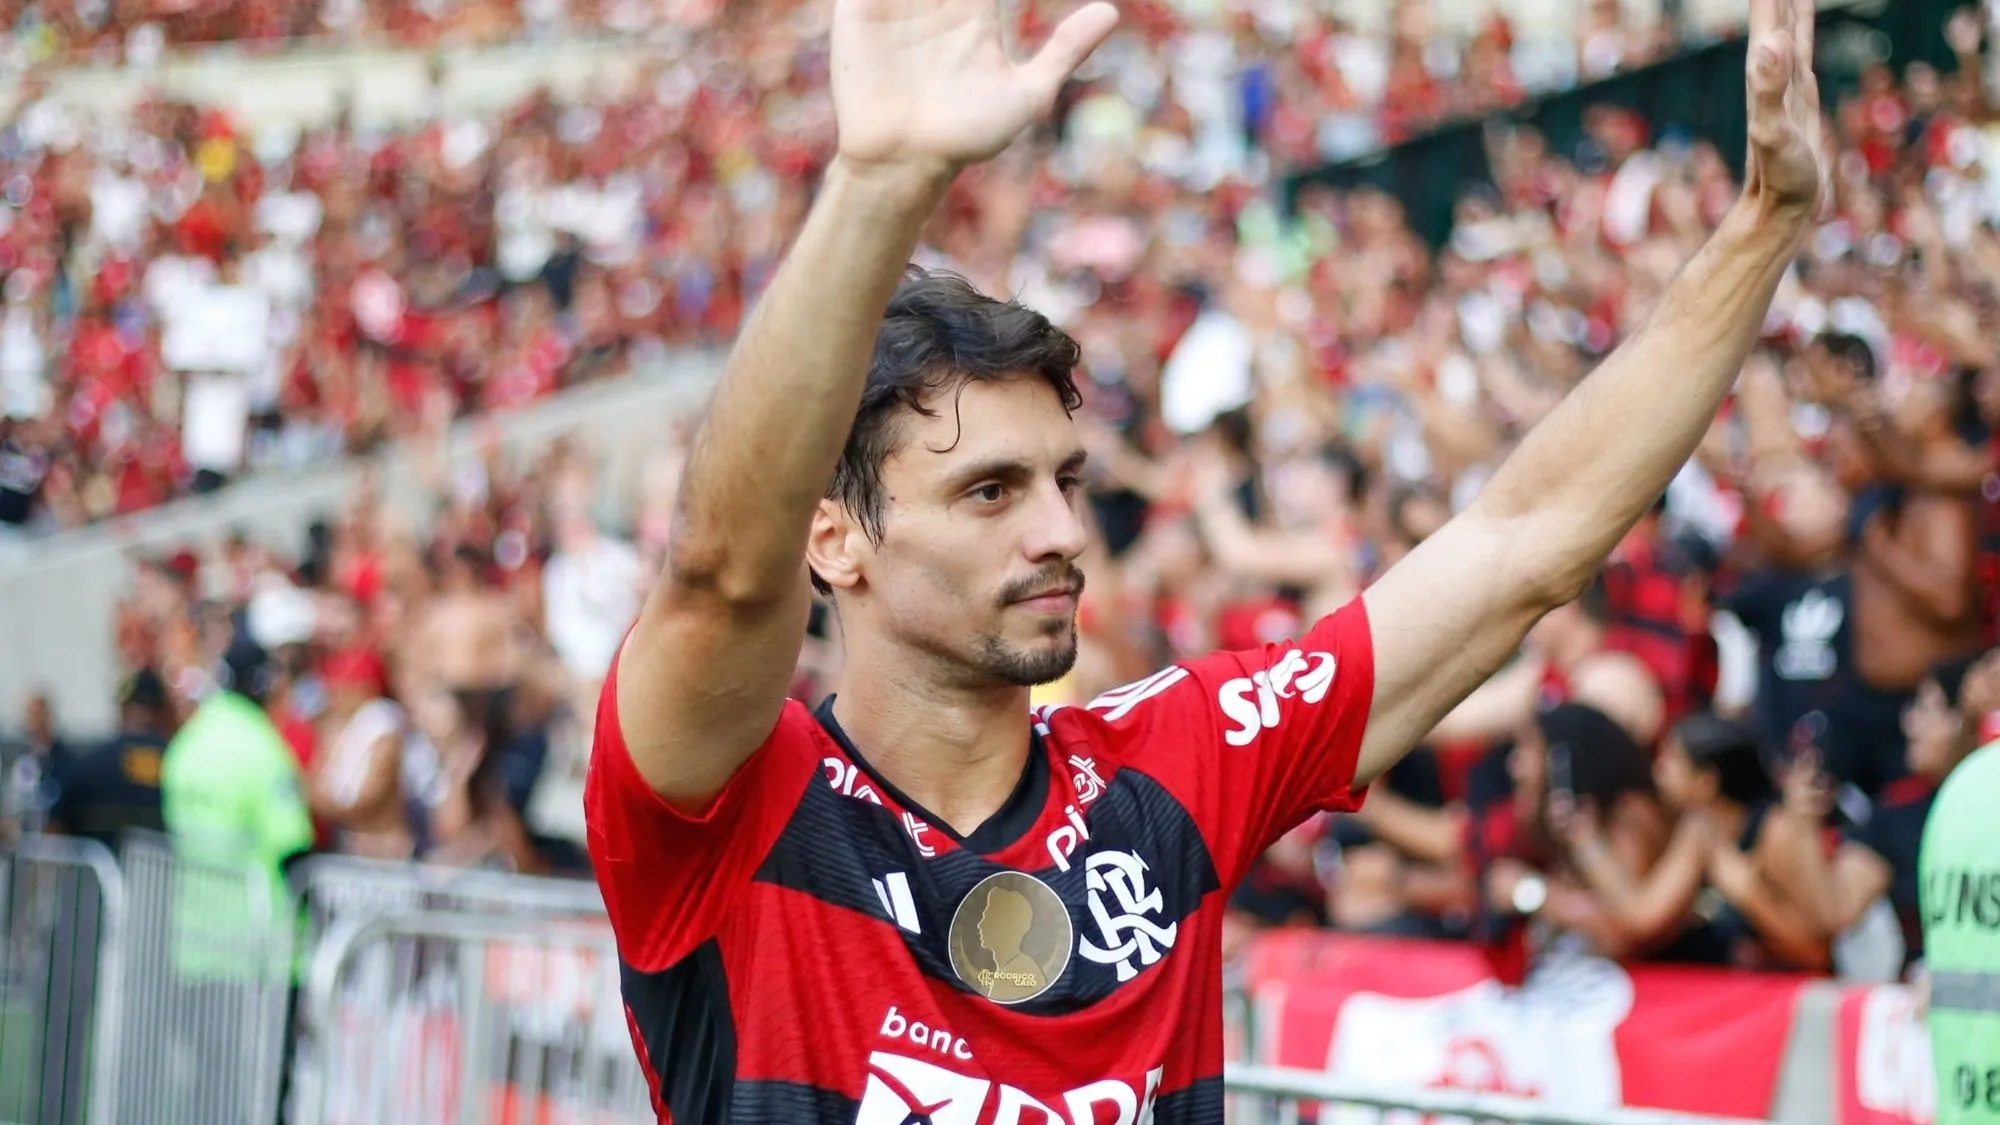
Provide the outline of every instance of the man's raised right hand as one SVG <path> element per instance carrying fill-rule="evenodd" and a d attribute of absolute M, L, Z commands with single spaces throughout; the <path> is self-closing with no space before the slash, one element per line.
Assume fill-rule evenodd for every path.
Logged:
<path fill-rule="evenodd" d="M 1002 38 L 999 0 L 835 0 L 832 28 L 832 83 L 842 159 L 858 169 L 885 167 L 945 176 L 1000 153 L 1025 129 L 1049 113 L 1060 87 L 1116 26 L 1118 15 L 1110 3 L 1090 2 L 1061 23 L 1039 53 L 1023 63 L 1010 59 Z"/>

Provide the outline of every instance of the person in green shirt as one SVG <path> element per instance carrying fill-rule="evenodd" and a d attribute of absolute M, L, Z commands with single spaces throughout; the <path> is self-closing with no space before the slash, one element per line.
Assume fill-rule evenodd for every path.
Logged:
<path fill-rule="evenodd" d="M 173 1025 L 180 1050 L 192 1053 L 191 1086 L 167 1094 L 203 1120 L 241 1120 L 262 1115 L 252 1104 L 257 1086 L 242 1081 L 242 1058 L 276 1034 L 283 1036 L 277 1097 L 284 1099 L 293 1041 L 290 1029 L 305 950 L 298 940 L 300 912 L 286 879 L 287 869 L 313 846 L 314 833 L 295 756 L 262 706 L 280 671 L 262 651 L 241 640 L 226 659 L 224 688 L 204 698 L 166 747 L 161 778 L 162 806 L 173 855 L 170 961 L 176 984 Z M 217 1012 L 238 1013 L 218 1022 Z"/>
<path fill-rule="evenodd" d="M 1972 753 L 1951 772 L 1940 789 L 1925 826 L 1919 862 L 1921 907 L 1929 982 L 1928 1018 L 1938 1090 L 1935 1125 L 2000 1125 L 2000 830 L 1995 827 L 1996 810 L 2000 810 L 2000 742 L 1992 742 Z M 2000 651 L 1986 656 L 1970 675 L 1965 694 L 1969 725 L 2000 707 Z"/>
<path fill-rule="evenodd" d="M 274 904 L 285 894 L 284 869 L 294 859 L 310 850 L 315 837 L 295 756 L 255 696 L 224 689 L 204 699 L 167 746 L 161 784 L 164 818 L 178 859 L 216 867 L 253 867 L 269 878 Z"/>

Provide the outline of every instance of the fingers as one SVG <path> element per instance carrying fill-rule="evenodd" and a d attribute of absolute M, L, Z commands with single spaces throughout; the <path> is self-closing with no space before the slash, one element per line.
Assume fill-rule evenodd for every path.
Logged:
<path fill-rule="evenodd" d="M 1819 119 L 1821 102 L 1817 80 L 1814 72 L 1817 10 L 1815 0 L 1789 0 L 1794 6 L 1791 37 L 1793 61 L 1792 88 L 1798 105 L 1809 113 L 1811 120 L 1800 124 L 1811 127 L 1806 140 L 1816 153 L 1822 148 Z"/>
<path fill-rule="evenodd" d="M 1118 22 L 1117 8 L 1100 0 L 1089 4 L 1071 15 L 1059 25 L 1041 51 L 1023 67 L 1024 76 L 1044 104 L 1052 103 L 1063 84 L 1110 34 Z"/>
<path fill-rule="evenodd" d="M 1749 40 L 1753 45 L 1777 30 L 1780 23 L 1780 10 L 1783 5 L 1789 4 L 1792 0 L 1750 0 Z"/>
<path fill-rule="evenodd" d="M 1792 6 L 1792 30 L 1794 77 L 1803 87 L 1812 83 L 1814 62 L 1817 10 L 1815 0 L 1789 0 Z"/>
<path fill-rule="evenodd" d="M 1774 31 L 1753 39 L 1749 45 L 1748 82 L 1750 98 L 1748 127 L 1753 146 L 1762 149 L 1772 149 L 1782 145 L 1787 130 L 1786 95 L 1792 83 L 1791 39 L 1784 32 Z"/>

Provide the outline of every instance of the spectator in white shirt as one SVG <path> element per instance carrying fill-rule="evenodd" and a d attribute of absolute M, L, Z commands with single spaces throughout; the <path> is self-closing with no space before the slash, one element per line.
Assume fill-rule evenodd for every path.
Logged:
<path fill-rule="evenodd" d="M 644 573 L 637 550 L 628 543 L 600 532 L 578 499 L 559 500 L 555 521 L 555 552 L 542 572 L 545 633 L 572 682 L 579 716 L 593 715 L 596 696 L 620 643 L 638 613 Z"/>

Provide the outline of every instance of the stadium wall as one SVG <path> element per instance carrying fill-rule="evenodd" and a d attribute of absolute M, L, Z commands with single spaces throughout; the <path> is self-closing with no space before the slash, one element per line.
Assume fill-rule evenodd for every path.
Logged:
<path fill-rule="evenodd" d="M 233 48 L 176 49 L 152 66 L 85 66 L 64 68 L 47 74 L 49 96 L 101 119 L 112 119 L 155 92 L 201 104 L 229 107 L 249 128 L 310 126 L 331 121 L 343 105 L 350 105 L 357 125 L 386 127 L 418 119 L 436 105 L 467 115 L 497 114 L 544 85 L 560 100 L 575 100 L 590 92 L 623 90 L 636 80 L 644 66 L 669 55 L 661 46 L 633 37 L 572 37 L 557 41 L 428 50 L 346 46 L 311 40 L 267 56 L 247 55 Z M 11 115 L 20 98 L 19 77 L 0 84 L 0 111 Z M 441 78 L 433 100 L 433 65 Z"/>
<path fill-rule="evenodd" d="M 436 499 L 423 466 L 435 453 L 404 442 L 368 459 L 347 459 L 302 471 L 263 473 L 213 494 L 182 500 L 133 517 L 64 533 L 0 556 L 0 637 L 6 640 L 0 663 L 0 715 L 17 715 L 29 692 L 49 691 L 67 735 L 107 734 L 114 722 L 118 675 L 114 633 L 116 603 L 129 584 L 134 557 L 217 542 L 234 531 L 289 552 L 298 550 L 312 521 L 335 514 L 353 496 L 367 467 L 376 467 L 391 519 L 421 528 L 432 515 Z M 610 526 L 622 526 L 634 503 L 641 462 L 664 440 L 671 423 L 699 409 L 721 368 L 720 354 L 690 353 L 621 381 L 581 387 L 495 421 L 504 450 L 517 461 L 562 437 L 581 437 L 600 469 L 598 505 Z M 472 456 L 478 437 L 477 423 L 460 423 L 450 434 L 447 457 Z"/>

